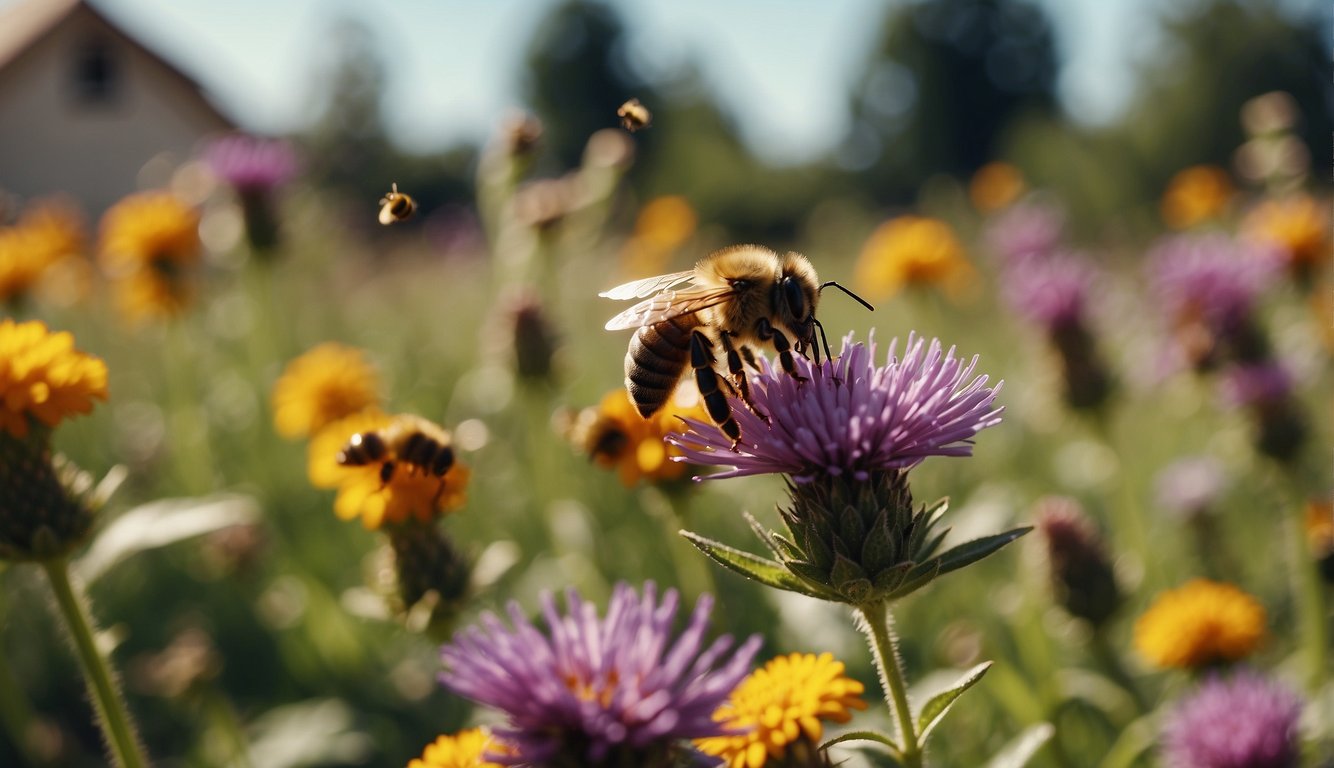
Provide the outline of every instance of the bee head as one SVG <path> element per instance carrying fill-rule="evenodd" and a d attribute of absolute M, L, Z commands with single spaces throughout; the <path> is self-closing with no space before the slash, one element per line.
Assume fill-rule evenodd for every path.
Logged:
<path fill-rule="evenodd" d="M 815 329 L 814 314 L 819 295 L 819 291 L 813 268 L 805 257 L 791 252 L 786 258 L 780 277 L 775 287 L 774 306 L 780 323 L 788 328 L 795 337 L 794 342 L 802 349 L 813 341 Z"/>

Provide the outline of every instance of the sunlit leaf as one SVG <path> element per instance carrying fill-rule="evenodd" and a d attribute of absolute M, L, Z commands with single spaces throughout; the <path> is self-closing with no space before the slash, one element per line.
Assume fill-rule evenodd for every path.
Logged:
<path fill-rule="evenodd" d="M 73 565 L 80 577 L 90 583 L 124 560 L 140 552 L 165 546 L 233 526 L 252 523 L 259 518 L 259 505 L 252 497 L 234 494 L 207 497 L 168 499 L 148 503 L 125 512 L 98 534 L 87 552 Z"/>
<path fill-rule="evenodd" d="M 918 715 L 918 723 L 919 745 L 924 745 L 930 733 L 941 721 L 958 698 L 981 679 L 992 665 L 992 661 L 986 661 L 975 666 L 963 674 L 952 686 L 933 697 L 925 703 Z"/>
<path fill-rule="evenodd" d="M 681 531 L 682 535 L 700 550 L 720 564 L 742 575 L 774 588 L 795 592 L 816 598 L 829 599 L 829 597 L 818 592 L 811 586 L 794 576 L 778 562 L 757 556 L 688 531 Z"/>
<path fill-rule="evenodd" d="M 1024 768 L 1039 749 L 1051 739 L 1055 732 L 1054 726 L 1045 722 L 1030 727 L 1012 740 L 986 764 L 986 768 Z"/>

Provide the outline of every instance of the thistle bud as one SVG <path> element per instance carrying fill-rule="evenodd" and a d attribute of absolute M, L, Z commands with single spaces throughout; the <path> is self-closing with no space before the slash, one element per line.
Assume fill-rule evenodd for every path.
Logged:
<path fill-rule="evenodd" d="M 402 524 L 385 527 L 394 556 L 394 569 L 397 595 L 403 611 L 410 609 L 432 592 L 438 594 L 440 607 L 449 609 L 461 602 L 466 594 L 470 576 L 469 564 L 436 525 L 413 520 Z"/>
<path fill-rule="evenodd" d="M 0 559 L 21 560 L 47 560 L 66 556 L 82 544 L 91 528 L 93 513 L 82 494 L 72 487 L 73 473 L 57 469 L 49 444 L 51 429 L 42 425 L 33 425 L 23 439 L 0 429 Z"/>
<path fill-rule="evenodd" d="M 526 381 L 550 381 L 553 375 L 554 359 L 558 345 L 557 336 L 539 297 L 531 292 L 514 298 L 509 309 L 513 332 L 513 349 L 516 372 L 519 378 Z"/>
<path fill-rule="evenodd" d="M 1078 502 L 1068 497 L 1047 497 L 1037 502 L 1037 527 L 1046 543 L 1051 583 L 1056 601 L 1070 614 L 1086 621 L 1096 629 L 1115 613 L 1122 600 L 1111 561 L 1104 542 Z"/>

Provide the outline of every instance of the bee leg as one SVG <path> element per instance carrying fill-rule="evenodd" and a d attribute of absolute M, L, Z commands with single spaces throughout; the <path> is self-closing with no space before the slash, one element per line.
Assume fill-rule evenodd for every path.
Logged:
<path fill-rule="evenodd" d="M 719 385 L 720 377 L 714 367 L 716 362 L 710 340 L 699 331 L 693 331 L 690 344 L 692 367 L 695 373 L 696 383 L 711 419 L 715 422 L 723 433 L 732 439 L 732 447 L 734 451 L 740 440 L 740 428 L 733 417 L 725 395 Z"/>
<path fill-rule="evenodd" d="M 381 490 L 388 486 L 394 474 L 396 467 L 395 461 L 391 460 L 387 460 L 382 463 L 379 474 L 381 482 Z"/>
<path fill-rule="evenodd" d="M 805 381 L 806 377 L 802 376 L 797 373 L 790 343 L 785 334 L 771 325 L 767 318 L 761 318 L 757 323 L 756 332 L 761 340 L 771 340 L 775 349 L 778 353 L 781 366 L 785 372 L 799 381 Z"/>
<path fill-rule="evenodd" d="M 749 346 L 743 345 L 740 348 L 740 352 L 746 363 L 751 369 L 757 372 L 761 370 L 757 360 L 753 351 Z"/>
<path fill-rule="evenodd" d="M 730 374 L 736 382 L 740 397 L 749 409 L 767 423 L 769 422 L 768 417 L 757 409 L 751 398 L 748 380 L 742 362 L 741 355 L 734 346 L 731 338 L 732 334 L 724 331 L 720 335 L 720 340 L 727 355 L 728 369 Z"/>

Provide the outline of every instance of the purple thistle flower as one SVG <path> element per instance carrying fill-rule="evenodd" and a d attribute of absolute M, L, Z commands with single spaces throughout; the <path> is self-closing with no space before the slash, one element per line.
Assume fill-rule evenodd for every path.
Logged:
<path fill-rule="evenodd" d="M 1170 513 L 1185 517 L 1189 517 L 1204 511 L 1213 506 L 1228 484 L 1223 465 L 1216 459 L 1206 456 L 1194 456 L 1177 460 L 1158 473 L 1155 483 L 1157 503 Z"/>
<path fill-rule="evenodd" d="M 1069 252 L 1056 251 L 1049 254 L 1029 253 L 1006 261 L 1002 278 L 1003 294 L 1014 311 L 1049 330 L 1081 323 L 1089 292 L 1096 276 L 1092 267 L 1083 259 Z"/>
<path fill-rule="evenodd" d="M 1182 699 L 1168 716 L 1163 729 L 1161 741 L 1165 762 L 1173 768 L 1287 768 L 1298 765 L 1297 723 L 1302 706 L 1300 698 L 1285 686 L 1251 671 L 1242 671 L 1227 679 L 1212 676 L 1194 693 Z"/>
<path fill-rule="evenodd" d="M 1147 258 L 1153 292 L 1167 316 L 1175 323 L 1197 318 L 1204 320 L 1214 332 L 1230 329 L 1248 314 L 1258 296 L 1274 283 L 1283 266 L 1272 249 L 1234 240 L 1222 234 L 1213 233 L 1200 235 L 1181 235 L 1164 238 L 1150 250 Z"/>
<path fill-rule="evenodd" d="M 290 144 L 281 140 L 266 139 L 239 134 L 220 138 L 211 143 L 205 151 L 204 157 L 215 175 L 242 193 L 262 193 L 270 191 L 290 181 L 298 170 L 297 158 Z"/>
<path fill-rule="evenodd" d="M 1047 256 L 1056 249 L 1063 235 L 1065 218 L 1061 210 L 1052 204 L 1030 201 L 1013 206 L 995 218 L 987 227 L 985 237 L 992 250 L 999 256 L 1002 263 L 1028 256 Z"/>
<path fill-rule="evenodd" d="M 1219 396 L 1224 405 L 1232 408 L 1268 405 L 1284 400 L 1293 390 L 1293 380 L 1291 374 L 1279 363 L 1271 360 L 1255 364 L 1231 366 L 1222 373 L 1219 383 Z"/>
<path fill-rule="evenodd" d="M 730 439 L 711 424 L 684 418 L 688 432 L 667 437 L 685 454 L 681 460 L 696 464 L 730 466 L 734 469 L 708 477 L 721 478 L 784 472 L 801 484 L 823 475 L 837 477 L 846 473 L 859 482 L 868 479 L 872 472 L 911 468 L 930 455 L 971 456 L 971 438 L 981 430 L 999 423 L 1003 409 L 991 407 L 1002 384 L 987 388 L 987 375 L 972 377 L 977 357 L 966 363 L 955 356 L 954 347 L 943 352 L 941 342 L 910 334 L 902 360 L 896 358 L 897 338 L 890 346 L 887 365 L 875 366 L 876 344 L 854 344 L 849 334 L 838 358 L 817 364 L 796 356 L 797 379 L 761 360 L 761 373 L 751 379 L 751 399 L 767 421 L 734 397 L 730 402 L 743 438 L 733 451 Z"/>
<path fill-rule="evenodd" d="M 705 649 L 703 639 L 713 601 L 707 594 L 699 599 L 686 630 L 672 642 L 671 631 L 679 600 L 676 590 L 667 590 L 659 603 L 653 582 L 645 584 L 642 599 L 628 584 L 617 584 L 604 618 L 599 618 L 595 607 L 570 590 L 566 594 L 567 614 L 561 615 L 550 592 L 542 596 L 542 610 L 548 630 L 545 634 L 532 625 L 515 602 L 507 606 L 512 628 L 491 612 L 482 615 L 480 624 L 461 631 L 440 651 L 446 670 L 439 676 L 443 684 L 461 695 L 507 713 L 510 723 L 493 731 L 513 753 L 492 755 L 488 758 L 506 764 L 541 764 L 555 760 L 584 766 L 631 759 L 644 766 L 672 751 L 678 741 L 722 734 L 711 716 L 748 672 L 762 638 L 754 636 L 738 648 L 724 664 L 719 663 L 733 643 L 729 636 L 721 636 Z"/>

